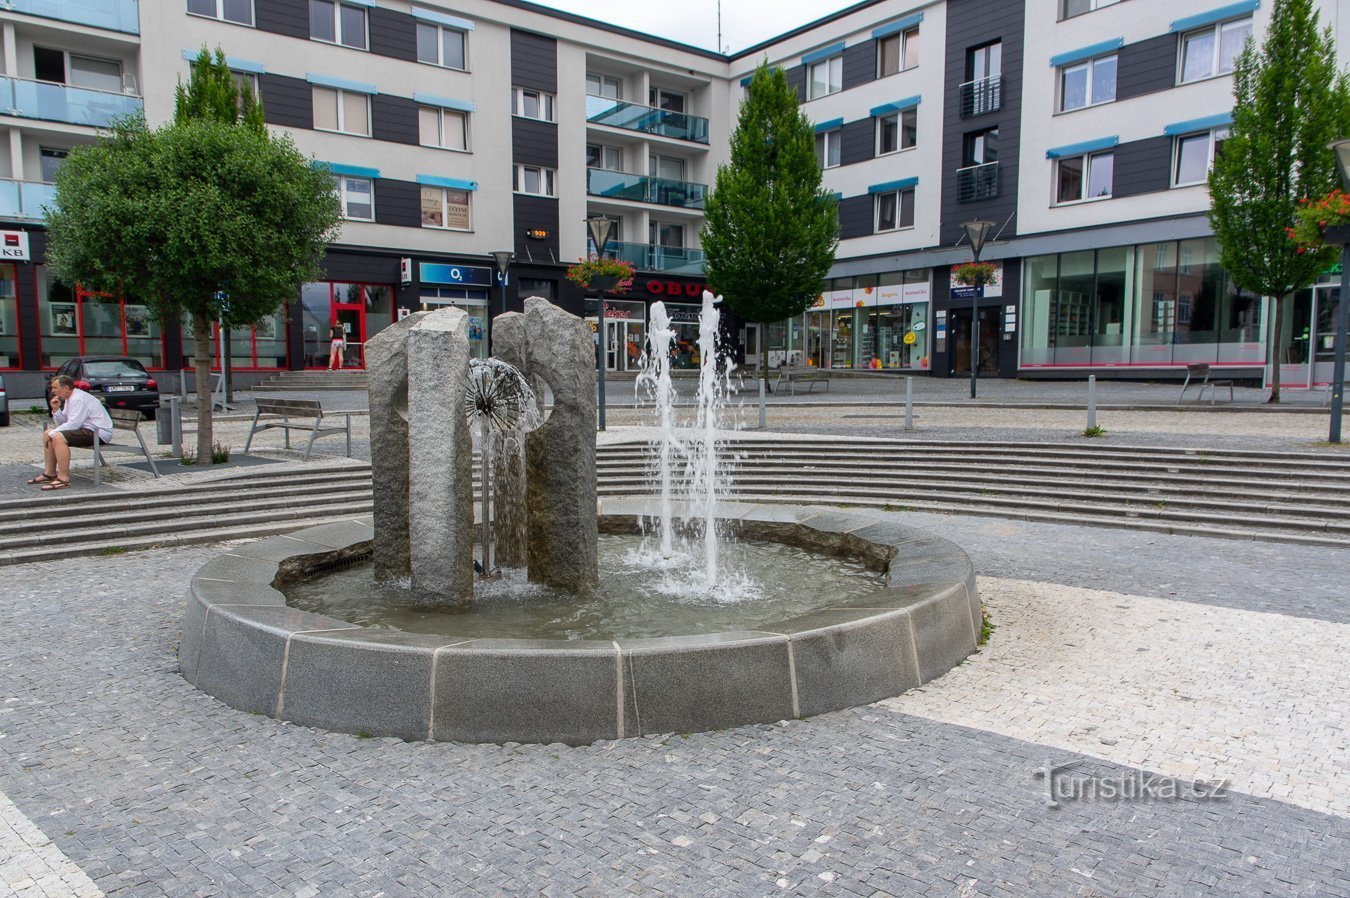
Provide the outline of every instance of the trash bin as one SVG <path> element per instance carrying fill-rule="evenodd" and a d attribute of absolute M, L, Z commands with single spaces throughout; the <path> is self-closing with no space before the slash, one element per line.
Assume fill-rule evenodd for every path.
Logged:
<path fill-rule="evenodd" d="M 158 445 L 172 445 L 175 457 L 179 454 L 181 438 L 180 397 L 176 395 L 162 395 L 159 400 L 158 410 L 156 416 L 156 434 Z"/>

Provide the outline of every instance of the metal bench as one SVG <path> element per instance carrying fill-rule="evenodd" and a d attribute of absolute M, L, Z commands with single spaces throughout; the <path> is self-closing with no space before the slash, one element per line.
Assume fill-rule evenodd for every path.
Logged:
<path fill-rule="evenodd" d="M 274 428 L 283 430 L 285 435 L 284 447 L 290 450 L 290 430 L 309 432 L 309 438 L 304 455 L 305 460 L 309 459 L 315 439 L 323 436 L 341 434 L 346 435 L 346 456 L 351 458 L 351 413 L 337 412 L 346 418 L 343 426 L 323 426 L 324 413 L 319 401 L 296 399 L 260 399 L 256 402 L 257 408 L 243 452 L 247 455 L 255 433 Z M 259 422 L 262 415 L 274 415 L 282 417 L 281 421 Z M 292 423 L 291 418 L 308 419 L 298 423 Z"/>
<path fill-rule="evenodd" d="M 132 447 L 103 442 L 95 431 L 93 443 L 94 463 L 94 487 L 99 486 L 101 481 L 101 468 L 108 463 L 103 454 L 110 452 L 117 452 L 143 455 L 149 464 L 154 478 L 160 477 L 156 464 L 146 443 L 138 428 L 142 416 L 139 411 L 128 409 L 108 409 L 114 430 L 129 431 L 135 435 L 139 445 L 139 449 Z"/>
<path fill-rule="evenodd" d="M 787 384 L 790 390 L 790 395 L 795 395 L 795 389 L 798 384 L 806 384 L 808 393 L 812 391 L 816 383 L 823 383 L 828 392 L 830 381 L 830 375 L 829 371 L 810 366 L 801 367 L 779 366 L 776 386 Z"/>
<path fill-rule="evenodd" d="M 1215 380 L 1210 380 L 1211 366 L 1207 363 L 1191 363 L 1186 365 L 1187 373 L 1186 378 L 1181 391 L 1178 402 L 1184 401 L 1187 390 L 1193 387 L 1198 388 L 1197 400 L 1202 400 L 1206 389 L 1210 391 L 1211 406 L 1215 403 L 1215 387 L 1226 387 L 1230 394 L 1230 402 L 1234 397 L 1233 391 L 1234 381 L 1229 379 Z"/>

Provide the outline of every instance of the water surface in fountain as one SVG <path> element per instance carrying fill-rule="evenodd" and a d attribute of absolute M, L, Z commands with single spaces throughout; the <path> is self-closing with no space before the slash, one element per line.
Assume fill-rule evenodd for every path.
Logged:
<path fill-rule="evenodd" d="M 370 565 L 359 565 L 285 587 L 289 605 L 367 627 L 467 638 L 613 639 L 696 634 L 761 627 L 822 607 L 858 598 L 883 587 L 882 576 L 854 560 L 821 556 L 777 543 L 734 540 L 722 544 L 722 588 L 712 593 L 690 583 L 688 557 L 662 558 L 658 542 L 633 535 L 600 535 L 600 585 L 589 594 L 575 595 L 528 582 L 523 569 L 505 569 L 503 579 L 479 583 L 472 606 L 445 609 L 418 607 L 406 584 L 375 582 Z"/>

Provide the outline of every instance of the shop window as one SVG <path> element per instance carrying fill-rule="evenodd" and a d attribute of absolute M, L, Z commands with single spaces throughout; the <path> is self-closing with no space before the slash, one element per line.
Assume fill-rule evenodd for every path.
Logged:
<path fill-rule="evenodd" d="M 910 108 L 877 117 L 877 155 L 884 155 L 917 146 L 917 109 Z"/>
<path fill-rule="evenodd" d="M 315 40 L 363 50 L 367 48 L 367 15 L 365 7 L 328 0 L 309 0 L 310 37 Z"/>
<path fill-rule="evenodd" d="M 514 115 L 537 120 L 551 122 L 555 121 L 554 96 L 549 93 L 517 87 L 512 90 L 512 110 Z"/>
<path fill-rule="evenodd" d="M 840 156 L 842 137 L 842 129 L 837 128 L 816 133 L 815 137 L 816 153 L 818 163 L 822 169 L 840 166 Z"/>
<path fill-rule="evenodd" d="M 914 227 L 914 211 L 915 193 L 913 189 L 905 189 L 875 194 L 875 232 L 878 233 Z"/>
<path fill-rule="evenodd" d="M 363 93 L 319 86 L 312 86 L 313 117 L 315 129 L 367 136 L 371 134 L 369 96 Z"/>
<path fill-rule="evenodd" d="M 467 70 L 466 59 L 466 48 L 467 36 L 464 31 L 442 25 L 423 22 L 418 22 L 416 27 L 417 61 L 429 64 L 462 71 Z"/>
<path fill-rule="evenodd" d="M 1060 67 L 1060 102 L 1059 111 L 1063 112 L 1114 101 L 1116 97 L 1118 63 L 1117 56 L 1113 54 L 1086 61 Z"/>
<path fill-rule="evenodd" d="M 1179 83 L 1187 83 L 1229 73 L 1234 70 L 1235 60 L 1252 32 L 1252 17 L 1244 18 L 1212 25 L 1183 35 L 1181 39 L 1179 74 Z"/>
<path fill-rule="evenodd" d="M 40 366 L 49 370 L 75 356 L 96 354 L 134 357 L 148 368 L 162 368 L 164 362 L 161 324 L 153 318 L 148 306 L 131 298 L 72 289 L 50 278 L 46 266 L 37 266 L 37 275 L 40 352 Z"/>
<path fill-rule="evenodd" d="M 471 229 L 471 191 L 452 188 L 421 186 L 421 227 L 466 231 Z"/>
<path fill-rule="evenodd" d="M 815 99 L 838 92 L 842 89 L 842 55 L 837 55 L 808 66 L 808 99 Z"/>
<path fill-rule="evenodd" d="M 900 33 L 881 38 L 877 43 L 878 65 L 877 78 L 883 77 L 916 67 L 919 61 L 919 28 L 915 27 Z"/>
<path fill-rule="evenodd" d="M 419 132 L 421 145 L 463 151 L 467 151 L 467 113 L 456 110 L 433 107 L 419 107 Z"/>
<path fill-rule="evenodd" d="M 18 323 L 17 316 L 16 269 L 13 263 L 0 263 L 0 368 L 20 368 L 21 364 Z"/>
<path fill-rule="evenodd" d="M 187 0 L 187 9 L 188 13 L 240 24 L 253 25 L 253 0 Z"/>
<path fill-rule="evenodd" d="M 1176 137 L 1174 147 L 1173 186 L 1178 187 L 1204 183 L 1215 158 L 1222 150 L 1222 146 L 1230 131 L 1226 127 Z"/>
<path fill-rule="evenodd" d="M 1056 161 L 1056 202 L 1062 204 L 1078 202 L 1083 200 L 1109 198 L 1113 193 L 1114 153 L 1109 151 L 1063 158 Z"/>

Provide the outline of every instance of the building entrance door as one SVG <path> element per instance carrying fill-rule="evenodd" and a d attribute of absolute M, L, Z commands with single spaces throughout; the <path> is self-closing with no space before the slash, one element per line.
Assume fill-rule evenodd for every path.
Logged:
<path fill-rule="evenodd" d="M 952 309 L 949 314 L 952 346 L 950 374 L 960 374 L 970 375 L 972 354 L 971 313 L 969 309 Z M 979 345 L 978 362 L 980 375 L 998 375 L 999 308 L 995 307 L 979 309 L 978 341 Z"/>
<path fill-rule="evenodd" d="M 366 335 L 365 309 L 363 305 L 339 303 L 335 302 L 333 306 L 333 321 L 343 327 L 346 339 L 346 349 L 343 359 L 343 368 L 364 368 L 364 346 Z"/>

